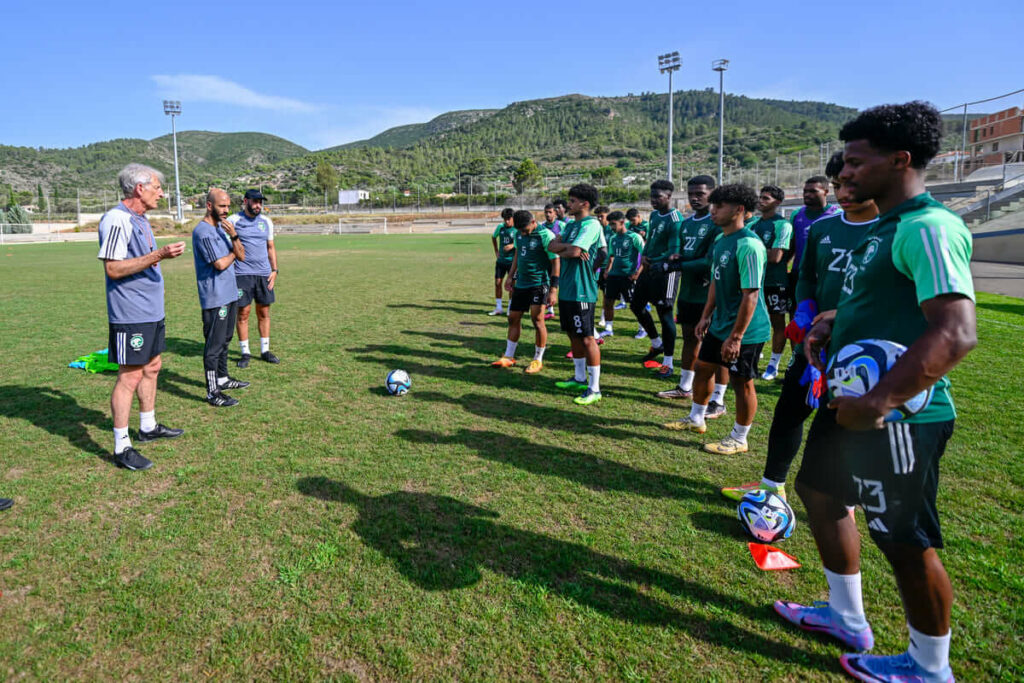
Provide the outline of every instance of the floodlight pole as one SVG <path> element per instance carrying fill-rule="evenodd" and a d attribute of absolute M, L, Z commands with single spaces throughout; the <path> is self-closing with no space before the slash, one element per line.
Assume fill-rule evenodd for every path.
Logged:
<path fill-rule="evenodd" d="M 719 72 L 720 80 L 720 101 L 719 105 L 720 123 L 719 129 L 718 184 L 721 185 L 723 181 L 724 130 L 724 71 L 728 69 L 729 60 L 723 59 L 713 61 L 713 70 Z"/>
<path fill-rule="evenodd" d="M 163 100 L 164 113 L 171 116 L 172 126 L 172 134 L 174 157 L 175 183 L 176 207 L 176 215 L 178 224 L 183 222 L 183 216 L 181 200 L 179 178 L 178 155 L 176 140 L 175 116 L 181 114 L 181 105 L 180 101 L 173 101 Z"/>
<path fill-rule="evenodd" d="M 672 76 L 674 71 L 681 69 L 681 62 L 678 51 L 659 55 L 658 59 L 660 74 L 668 73 L 669 78 L 668 107 L 668 134 L 667 157 L 667 178 L 671 183 L 673 176 L 673 128 L 674 110 Z"/>

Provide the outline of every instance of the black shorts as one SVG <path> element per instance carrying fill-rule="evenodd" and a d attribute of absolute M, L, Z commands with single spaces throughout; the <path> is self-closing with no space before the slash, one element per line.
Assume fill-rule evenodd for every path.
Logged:
<path fill-rule="evenodd" d="M 559 300 L 558 307 L 561 329 L 570 335 L 581 337 L 592 337 L 594 333 L 594 313 L 595 303 Z"/>
<path fill-rule="evenodd" d="M 155 322 L 124 324 L 109 323 L 108 350 L 108 361 L 120 365 L 126 365 L 133 366 L 146 364 L 153 358 L 161 354 L 166 349 L 164 320 Z"/>
<path fill-rule="evenodd" d="M 705 335 L 702 341 L 698 357 L 701 361 L 726 367 L 732 375 L 746 379 L 755 379 L 758 375 L 758 363 L 764 343 L 741 344 L 739 356 L 735 362 L 727 363 L 721 359 L 721 348 L 724 342 L 709 333 Z"/>
<path fill-rule="evenodd" d="M 546 306 L 549 292 L 548 284 L 539 286 L 527 288 L 514 288 L 509 305 L 509 311 L 529 311 L 532 306 Z"/>
<path fill-rule="evenodd" d="M 705 307 L 705 303 L 686 302 L 680 299 L 677 304 L 677 311 L 676 322 L 679 324 L 695 327 L 701 319 Z"/>
<path fill-rule="evenodd" d="M 814 414 L 808 433 L 800 468 L 796 477 L 796 481 L 822 493 L 829 495 L 849 506 L 856 504 L 856 493 L 844 460 L 839 456 L 839 442 L 846 431 L 835 422 L 835 411 L 823 407 Z M 827 396 L 821 396 L 822 406 L 827 402 Z M 790 372 L 786 376 L 788 381 Z"/>
<path fill-rule="evenodd" d="M 658 307 L 674 307 L 681 280 L 681 273 L 677 271 L 666 273 L 652 270 L 643 272 L 638 280 L 634 298 L 642 297 L 644 303 L 651 303 Z"/>
<path fill-rule="evenodd" d="M 236 275 L 236 281 L 238 292 L 238 307 L 243 308 L 249 306 L 253 300 L 259 305 L 269 305 L 275 302 L 275 291 L 269 288 L 269 276 L 255 275 Z"/>
<path fill-rule="evenodd" d="M 495 266 L 495 276 L 494 276 L 496 280 L 501 280 L 507 275 L 511 268 L 512 262 L 504 263 L 500 261 L 496 261 Z"/>
<path fill-rule="evenodd" d="M 615 301 L 621 297 L 629 304 L 633 299 L 636 282 L 625 276 L 610 276 L 606 279 L 604 291 L 606 300 Z"/>
<path fill-rule="evenodd" d="M 763 292 L 765 303 L 769 314 L 784 315 L 790 312 L 791 308 L 791 301 L 788 286 L 765 286 Z"/>

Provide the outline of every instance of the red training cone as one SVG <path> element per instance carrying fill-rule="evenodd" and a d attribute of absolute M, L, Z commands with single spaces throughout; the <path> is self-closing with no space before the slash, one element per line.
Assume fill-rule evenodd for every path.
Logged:
<path fill-rule="evenodd" d="M 766 545 L 750 542 L 748 546 L 752 556 L 758 568 L 764 571 L 793 569 L 801 567 L 800 563 L 792 556 L 776 548 Z"/>

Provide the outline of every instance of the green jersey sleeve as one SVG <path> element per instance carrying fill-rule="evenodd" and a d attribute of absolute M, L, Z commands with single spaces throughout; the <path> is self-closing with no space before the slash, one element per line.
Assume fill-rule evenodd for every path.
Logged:
<path fill-rule="evenodd" d="M 772 245 L 772 248 L 785 250 L 790 248 L 792 244 L 793 234 L 793 226 L 787 221 L 779 221 L 776 225 L 776 230 L 775 239 Z"/>
<path fill-rule="evenodd" d="M 975 296 L 969 264 L 972 252 L 971 236 L 967 228 L 961 223 L 950 221 L 935 226 L 926 220 L 916 220 L 900 225 L 893 240 L 892 253 L 893 264 L 898 271 L 914 282 L 918 303 L 946 294 L 961 294 L 973 300 Z"/>
<path fill-rule="evenodd" d="M 502 229 L 503 225 L 498 225 L 494 230 L 492 234 L 492 238 L 497 239 L 498 239 L 500 232 Z"/>
<path fill-rule="evenodd" d="M 546 251 L 549 260 L 559 259 L 558 255 L 551 252 L 548 247 L 555 236 L 550 230 L 543 230 L 540 236 Z"/>
<path fill-rule="evenodd" d="M 575 238 L 570 244 L 579 248 L 584 251 L 588 251 L 596 242 L 600 242 L 603 236 L 600 224 L 596 221 L 585 221 Z"/>
<path fill-rule="evenodd" d="M 737 245 L 737 264 L 739 272 L 741 289 L 760 289 L 764 278 L 766 259 L 766 250 L 759 239 L 741 239 Z"/>

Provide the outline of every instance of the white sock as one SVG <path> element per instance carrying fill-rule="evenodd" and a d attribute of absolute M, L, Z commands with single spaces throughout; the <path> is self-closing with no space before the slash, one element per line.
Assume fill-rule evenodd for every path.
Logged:
<path fill-rule="evenodd" d="M 660 337 L 656 337 L 651 339 L 651 347 L 654 349 L 662 349 L 663 343 Z"/>
<path fill-rule="evenodd" d="M 249 340 L 247 339 L 245 340 L 240 340 L 239 342 L 240 346 L 240 350 L 243 355 L 250 355 L 250 351 Z"/>
<path fill-rule="evenodd" d="M 732 438 L 742 443 L 746 443 L 747 436 L 751 427 L 750 425 L 744 426 L 735 422 L 731 434 Z"/>
<path fill-rule="evenodd" d="M 217 380 L 217 384 L 218 388 L 223 388 L 226 383 L 227 383 L 229 378 L 226 376 L 222 377 L 218 377 Z"/>
<path fill-rule="evenodd" d="M 910 642 L 908 651 L 911 656 L 922 668 L 931 673 L 938 673 L 949 666 L 949 652 L 951 633 L 940 636 L 932 636 L 921 633 L 908 624 L 910 635 Z"/>
<path fill-rule="evenodd" d="M 705 414 L 707 409 L 707 405 L 701 404 L 694 402 L 691 407 L 690 417 L 696 424 L 704 424 L 705 420 Z"/>
<path fill-rule="evenodd" d="M 777 482 L 766 478 L 762 478 L 761 482 L 764 486 L 772 488 L 778 488 L 784 486 L 784 482 Z"/>
<path fill-rule="evenodd" d="M 673 369 L 673 356 L 665 355 L 663 359 L 663 365 L 669 367 L 667 368 Z"/>
<path fill-rule="evenodd" d="M 586 382 L 586 358 L 577 358 L 573 357 L 574 369 L 574 379 L 578 382 Z"/>
<path fill-rule="evenodd" d="M 506 346 L 505 357 L 514 358 L 518 346 L 518 342 L 514 342 L 510 340 L 506 340 Z"/>
<path fill-rule="evenodd" d="M 596 366 L 587 366 L 587 370 L 589 374 L 589 386 L 590 390 L 596 393 L 600 393 L 600 365 Z"/>
<path fill-rule="evenodd" d="M 549 306 L 547 310 L 548 310 L 548 313 L 553 315 L 554 313 L 554 308 L 553 306 Z"/>
<path fill-rule="evenodd" d="M 145 412 L 140 412 L 140 431 L 148 432 L 154 430 L 157 425 L 155 418 L 155 410 L 151 411 Z"/>
<path fill-rule="evenodd" d="M 724 396 L 727 388 L 727 384 L 716 384 L 709 400 L 709 401 L 724 405 Z"/>
<path fill-rule="evenodd" d="M 602 327 L 606 325 L 606 320 L 603 314 L 602 315 L 598 323 L 598 327 Z"/>
<path fill-rule="evenodd" d="M 848 575 L 834 573 L 827 569 L 823 569 L 829 586 L 829 605 L 843 620 L 846 626 L 855 631 L 862 630 L 868 626 L 863 606 L 860 572 Z"/>
<path fill-rule="evenodd" d="M 131 447 L 131 443 L 129 435 L 129 431 L 127 427 L 123 428 L 115 428 L 113 429 L 114 433 L 114 453 L 118 454 Z"/>
<path fill-rule="evenodd" d="M 781 361 L 782 353 L 772 353 L 770 357 L 769 365 L 771 365 L 778 368 Z"/>
<path fill-rule="evenodd" d="M 495 310 L 500 311 L 502 310 L 502 298 L 496 298 L 495 309 Z"/>
<path fill-rule="evenodd" d="M 605 326 L 604 324 L 605 330 L 605 331 L 610 332 L 614 331 L 613 330 L 613 323 L 610 321 L 606 321 Z"/>
<path fill-rule="evenodd" d="M 260 342 L 261 354 L 266 353 L 270 351 L 270 337 L 260 337 Z"/>
<path fill-rule="evenodd" d="M 543 361 L 543 358 L 546 347 L 539 347 L 535 346 L 534 360 Z"/>
<path fill-rule="evenodd" d="M 696 371 L 681 369 L 680 374 L 679 388 L 685 391 L 692 391 L 692 386 L 695 374 Z"/>

